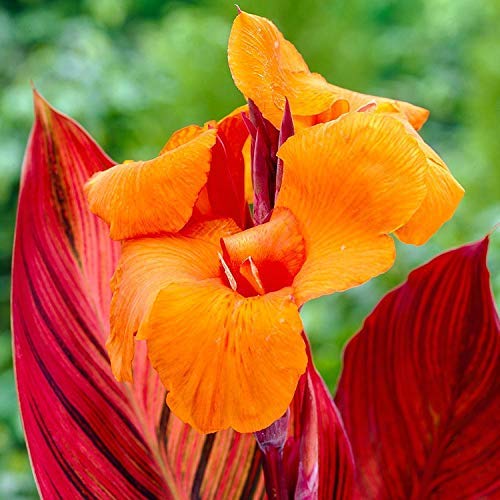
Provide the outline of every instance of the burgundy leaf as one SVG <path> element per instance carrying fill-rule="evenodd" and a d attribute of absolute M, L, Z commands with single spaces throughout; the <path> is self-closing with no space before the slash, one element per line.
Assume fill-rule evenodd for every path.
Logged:
<path fill-rule="evenodd" d="M 500 420 L 500 358 L 499 323 L 489 285 L 489 275 L 486 265 L 487 239 L 443 254 L 411 273 L 406 283 L 386 296 L 367 319 L 362 329 L 350 342 L 345 351 L 343 371 L 336 399 L 350 438 L 357 467 L 360 498 L 399 498 L 426 499 L 497 498 L 500 494 Z"/>
<path fill-rule="evenodd" d="M 110 167 L 113 163 L 78 124 L 53 109 L 35 92 L 36 117 L 24 161 L 16 229 L 13 264 L 12 314 L 16 375 L 21 411 L 29 451 L 40 494 L 46 498 L 187 498 L 250 495 L 261 496 L 263 491 L 259 452 L 252 437 L 228 431 L 212 436 L 200 436 L 170 414 L 165 405 L 165 394 L 147 360 L 144 345 L 138 343 L 134 369 L 135 385 L 117 383 L 112 376 L 104 343 L 108 334 L 110 291 L 109 282 L 120 247 L 109 239 L 107 226 L 88 211 L 82 188 L 85 181 L 96 171 Z"/>

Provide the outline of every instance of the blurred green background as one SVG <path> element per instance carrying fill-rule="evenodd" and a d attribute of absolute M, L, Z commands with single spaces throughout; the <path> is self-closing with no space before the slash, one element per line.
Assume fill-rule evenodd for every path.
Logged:
<path fill-rule="evenodd" d="M 117 162 L 129 158 L 149 158 L 156 154 L 172 131 L 188 124 L 219 118 L 244 101 L 232 84 L 226 60 L 227 35 L 236 12 L 231 0 L 196 1 L 68 0 L 50 1 L 0 1 L 0 413 L 0 498 L 27 498 L 36 497 L 18 414 L 13 376 L 9 324 L 10 260 L 20 168 L 33 116 L 29 79 L 54 106 L 80 121 Z M 409 270 L 444 250 L 484 236 L 499 219 L 500 94 L 500 2 L 475 0 L 311 0 L 298 2 L 279 0 L 240 0 L 241 8 L 273 19 L 289 39 L 299 48 L 312 70 L 322 73 L 330 82 L 356 90 L 406 100 L 431 109 L 431 119 L 422 132 L 424 137 L 443 157 L 468 192 L 457 213 L 424 248 L 399 245 L 398 261 L 390 272 L 357 289 L 311 302 L 303 309 L 304 322 L 312 340 L 317 365 L 333 390 L 339 372 L 342 347 L 383 294 L 405 278 Z M 490 267 L 496 277 L 494 289 L 500 291 L 498 252 L 498 237 L 490 253 Z"/>

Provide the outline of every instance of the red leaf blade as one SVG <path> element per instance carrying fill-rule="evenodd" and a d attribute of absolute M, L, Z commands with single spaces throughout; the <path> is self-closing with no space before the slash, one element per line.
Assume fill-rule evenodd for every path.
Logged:
<path fill-rule="evenodd" d="M 358 469 L 360 497 L 368 498 L 484 498 L 499 492 L 500 448 L 498 434 L 500 355 L 499 322 L 491 294 L 486 259 L 488 239 L 443 254 L 411 273 L 406 283 L 386 296 L 367 319 L 362 329 L 347 346 L 344 358 L 344 367 L 336 399 L 348 432 Z"/>
<path fill-rule="evenodd" d="M 21 411 L 31 458 L 40 491 L 45 497 L 80 495 L 94 496 L 133 495 L 153 498 L 166 487 L 149 446 L 123 391 L 111 377 L 104 345 L 110 294 L 108 281 L 114 267 L 118 248 L 109 241 L 106 227 L 88 212 L 82 190 L 83 183 L 95 171 L 111 166 L 112 162 L 76 123 L 55 111 L 35 92 L 36 117 L 25 159 L 16 228 L 13 265 L 12 309 L 16 373 Z"/>
<path fill-rule="evenodd" d="M 88 211 L 82 185 L 94 172 L 110 167 L 113 163 L 83 129 L 72 120 L 51 108 L 39 95 L 35 94 L 36 116 L 24 163 L 16 230 L 13 265 L 12 313 L 16 374 L 21 412 L 31 459 L 39 490 L 43 497 L 154 498 L 179 498 L 250 492 L 258 497 L 263 491 L 259 454 L 252 437 L 229 432 L 207 437 L 199 435 L 166 412 L 164 390 L 147 362 L 145 346 L 138 343 L 134 365 L 135 385 L 117 383 L 112 376 L 104 343 L 108 334 L 110 293 L 109 280 L 116 264 L 119 246 L 109 239 L 107 227 Z"/>

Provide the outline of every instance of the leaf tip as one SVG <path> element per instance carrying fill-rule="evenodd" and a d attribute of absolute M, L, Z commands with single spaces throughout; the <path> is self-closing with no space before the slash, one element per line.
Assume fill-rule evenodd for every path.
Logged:
<path fill-rule="evenodd" d="M 500 222 L 497 222 L 490 230 L 487 234 L 484 239 L 489 241 L 490 236 L 492 236 L 500 227 Z"/>
<path fill-rule="evenodd" d="M 53 111 L 52 106 L 48 102 L 39 92 L 32 81 L 30 83 L 32 88 L 33 98 L 35 117 L 37 119 L 43 120 L 49 112 Z"/>
<path fill-rule="evenodd" d="M 478 241 L 462 247 L 464 250 L 468 248 L 472 251 L 474 258 L 477 258 L 482 261 L 486 264 L 486 260 L 490 241 L 490 235 L 495 231 L 494 227 L 484 238 Z"/>

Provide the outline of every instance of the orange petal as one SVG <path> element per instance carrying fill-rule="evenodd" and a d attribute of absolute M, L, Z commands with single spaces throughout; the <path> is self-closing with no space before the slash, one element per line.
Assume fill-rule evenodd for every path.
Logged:
<path fill-rule="evenodd" d="M 431 147 L 427 145 L 401 112 L 399 108 L 389 103 L 378 103 L 375 107 L 370 109 L 369 112 L 387 114 L 400 120 L 408 132 L 414 136 L 427 159 L 428 169 L 425 181 L 427 193 L 420 207 L 405 225 L 395 233 L 402 242 L 418 245 L 424 244 L 445 222 L 451 218 L 463 196 L 464 190 L 460 184 L 455 180 L 445 163 Z"/>
<path fill-rule="evenodd" d="M 405 225 L 395 233 L 402 242 L 418 245 L 424 244 L 445 222 L 451 218 L 463 196 L 464 190 L 460 184 L 455 180 L 445 163 L 433 149 L 428 145 L 424 141 L 405 118 L 398 108 L 386 103 L 384 104 L 379 103 L 371 112 L 391 115 L 400 120 L 406 128 L 408 132 L 414 136 L 427 159 L 428 169 L 425 181 L 427 193 L 420 207 Z"/>
<path fill-rule="evenodd" d="M 205 131 L 209 130 L 209 128 L 215 128 L 216 124 L 215 122 L 206 122 L 203 127 L 196 125 L 189 125 L 174 132 L 160 151 L 160 155 L 173 150 L 200 136 Z M 212 209 L 209 198 L 207 188 L 205 185 L 201 190 L 193 208 L 193 217 L 197 219 L 202 219 L 211 214 Z"/>
<path fill-rule="evenodd" d="M 209 129 L 210 122 L 207 122 L 203 127 L 196 125 L 189 125 L 178 130 L 173 133 L 168 140 L 160 152 L 160 155 L 177 148 L 181 146 L 194 139 L 200 135 L 205 131 Z"/>
<path fill-rule="evenodd" d="M 430 114 L 429 110 L 412 104 L 404 101 L 393 101 L 400 109 L 401 111 L 406 117 L 415 130 L 419 130 L 427 121 Z"/>
<path fill-rule="evenodd" d="M 244 183 L 245 199 L 248 204 L 252 204 L 254 200 L 253 185 L 252 181 L 251 162 L 251 137 L 249 136 L 244 144 L 242 152 L 244 160 Z"/>
<path fill-rule="evenodd" d="M 328 84 L 321 75 L 311 73 L 303 58 L 291 43 L 287 41 L 273 23 L 261 17 L 241 12 L 234 21 L 229 40 L 228 51 L 229 66 L 236 85 L 245 96 L 252 99 L 266 118 L 279 128 L 282 119 L 286 95 L 294 114 L 311 115 L 319 113 L 327 109 L 334 100 Z"/>
<path fill-rule="evenodd" d="M 299 228 L 298 221 L 291 211 L 279 207 L 274 212 L 271 221 L 226 237 L 222 239 L 222 244 L 229 267 L 237 276 L 241 266 L 248 267 L 244 262 L 250 257 L 258 270 L 263 287 L 267 292 L 276 290 L 291 285 L 293 279 L 303 265 L 305 258 L 305 251 L 304 240 Z"/>
<path fill-rule="evenodd" d="M 351 110 L 351 105 L 347 99 L 338 99 L 325 111 L 319 114 L 312 118 L 313 122 L 308 125 L 313 125 L 319 123 L 323 123 L 329 121 L 334 120 L 338 118 Z"/>
<path fill-rule="evenodd" d="M 242 12 L 235 18 L 229 40 L 228 53 L 229 66 L 236 85 L 243 94 L 255 102 L 263 114 L 275 127 L 279 128 L 284 110 L 285 98 L 288 98 L 294 117 L 298 115 L 297 124 L 303 124 L 304 120 L 300 118 L 324 114 L 324 119 L 332 119 L 329 115 L 338 115 L 344 106 L 335 106 L 337 100 L 347 100 L 352 111 L 373 100 L 395 103 L 417 130 L 427 119 L 428 111 L 408 103 L 363 94 L 351 91 L 329 84 L 321 75 L 311 72 L 298 51 L 281 33 L 271 21 L 261 17 Z"/>
<path fill-rule="evenodd" d="M 120 164 L 93 176 L 87 183 L 85 187 L 91 211 L 106 221 L 110 226 L 110 237 L 118 240 L 165 232 L 175 232 L 181 229 L 191 216 L 198 194 L 206 182 L 210 165 L 211 149 L 216 139 L 216 130 L 208 130 L 191 141 L 152 160 Z"/>
<path fill-rule="evenodd" d="M 427 170 L 427 162 L 416 141 L 398 120 L 391 117 L 364 113 L 350 113 L 335 121 L 301 130 L 284 144 L 277 154 L 284 160 L 284 178 L 276 205 L 289 208 L 297 218 L 306 244 L 306 260 L 294 281 L 295 295 L 299 304 L 318 296 L 356 286 L 390 268 L 394 259 L 394 244 L 387 235 L 405 224 L 420 205 L 426 193 L 424 181 Z"/>
<path fill-rule="evenodd" d="M 161 152 L 164 153 L 180 146 L 197 137 L 205 131 L 211 129 L 217 129 L 217 140 L 212 149 L 212 155 L 210 169 L 206 185 L 202 190 L 193 210 L 193 216 L 198 219 L 205 218 L 232 217 L 240 227 L 244 228 L 247 212 L 247 207 L 244 190 L 245 160 L 242 152 L 248 133 L 241 116 L 243 112 L 248 111 L 248 104 L 237 108 L 218 122 L 212 121 L 205 123 L 203 127 L 196 125 L 190 125 L 175 132 L 166 143 Z"/>
<path fill-rule="evenodd" d="M 416 130 L 419 130 L 427 120 L 429 116 L 429 111 L 425 109 L 406 102 L 361 93 L 345 89 L 332 85 L 332 88 L 335 93 L 337 99 L 345 99 L 349 104 L 352 112 L 372 102 L 376 103 L 378 107 L 383 106 L 387 106 L 391 107 L 396 111 L 402 114 Z"/>
<path fill-rule="evenodd" d="M 113 373 L 119 381 L 132 381 L 132 363 L 134 352 L 134 336 L 161 288 L 166 286 L 173 281 L 191 279 L 206 279 L 219 275 L 219 263 L 217 254 L 220 250 L 219 239 L 239 229 L 230 219 L 191 224 L 180 234 L 130 240 L 124 242 L 119 263 L 111 284 L 113 291 L 111 307 L 111 332 L 107 344 Z"/>
<path fill-rule="evenodd" d="M 446 165 L 433 149 L 428 146 L 420 137 L 419 144 L 426 157 L 429 166 L 425 181 L 427 189 L 426 195 L 422 203 L 415 213 L 405 225 L 395 233 L 402 242 L 418 245 L 422 245 L 448 220 L 452 217 L 464 194 L 464 189 L 454 178 Z"/>
<path fill-rule="evenodd" d="M 221 125 L 224 127 L 227 122 L 234 117 L 239 117 L 241 113 L 248 112 L 248 105 L 246 104 L 236 108 L 218 122 L 211 120 L 207 122 L 202 126 L 192 124 L 182 128 L 174 132 L 163 147 L 160 153 L 161 154 L 176 148 L 190 141 L 198 136 L 203 132 L 211 128 L 216 128 Z"/>
<path fill-rule="evenodd" d="M 261 296 L 245 298 L 216 280 L 171 284 L 160 292 L 140 335 L 148 339 L 148 355 L 168 391 L 167 402 L 174 415 L 203 433 L 215 432 L 230 427 L 241 433 L 257 431 L 268 426 L 283 415 L 291 401 L 300 376 L 305 370 L 307 359 L 301 334 L 302 326 L 297 307 L 291 299 L 290 288 Z"/>

